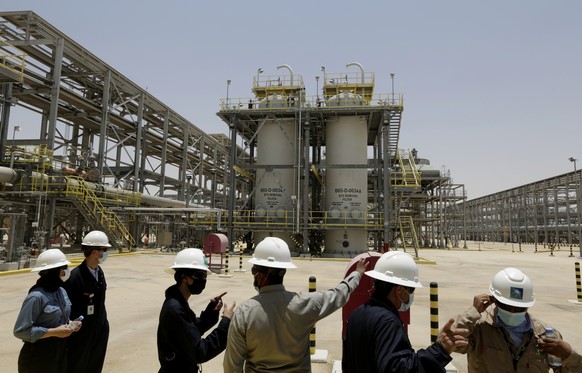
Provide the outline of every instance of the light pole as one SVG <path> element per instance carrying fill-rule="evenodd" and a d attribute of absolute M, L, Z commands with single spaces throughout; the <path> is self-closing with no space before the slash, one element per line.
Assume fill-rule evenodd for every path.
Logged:
<path fill-rule="evenodd" d="M 578 257 L 580 259 L 582 259 L 582 214 L 580 210 L 582 202 L 580 192 L 580 178 L 576 176 L 576 163 L 577 159 L 573 157 L 569 157 L 568 160 L 574 164 L 574 177 L 576 177 L 576 194 L 575 192 L 576 200 L 576 206 L 577 210 L 576 211 L 578 231 L 579 247 L 580 253 Z"/>
<path fill-rule="evenodd" d="M 229 106 L 229 89 L 231 82 L 231 81 L 229 78 L 227 81 L 226 99 L 226 107 L 228 110 Z"/>
<path fill-rule="evenodd" d="M 263 69 L 262 68 L 258 68 L 257 71 L 257 80 L 256 85 L 259 86 L 260 74 L 263 73 Z"/>
<path fill-rule="evenodd" d="M 319 83 L 319 76 L 315 76 L 316 82 L 316 106 L 320 107 L 319 91 L 319 87 L 318 89 Z"/>
<path fill-rule="evenodd" d="M 20 126 L 14 126 L 13 130 L 12 145 L 10 160 L 10 168 L 12 168 L 14 163 L 15 142 L 15 133 L 20 131 Z"/>
<path fill-rule="evenodd" d="M 391 80 L 392 92 L 392 98 L 391 102 L 393 106 L 395 104 L 394 95 L 394 78 L 395 74 L 393 73 L 391 73 L 390 76 Z"/>

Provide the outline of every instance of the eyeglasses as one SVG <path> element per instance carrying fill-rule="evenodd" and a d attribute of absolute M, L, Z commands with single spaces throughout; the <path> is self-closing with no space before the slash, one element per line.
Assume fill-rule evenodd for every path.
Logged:
<path fill-rule="evenodd" d="M 502 309 L 509 312 L 514 313 L 519 313 L 526 312 L 527 310 L 527 308 L 519 307 L 512 306 L 504 304 L 500 302 L 496 302 L 497 306 Z"/>
<path fill-rule="evenodd" d="M 194 280 L 205 280 L 207 279 L 207 275 L 205 274 L 192 274 L 194 275 L 190 275 L 189 277 Z"/>
<path fill-rule="evenodd" d="M 256 275 L 258 273 L 264 273 L 264 271 L 259 269 L 258 267 L 254 266 L 251 269 L 251 271 L 252 275 Z"/>
<path fill-rule="evenodd" d="M 104 247 L 106 248 L 99 248 L 94 250 L 96 250 L 102 252 L 107 252 L 108 250 L 108 248 Z"/>
<path fill-rule="evenodd" d="M 415 289 L 416 288 L 408 287 L 403 287 L 405 290 L 409 295 L 414 293 Z"/>

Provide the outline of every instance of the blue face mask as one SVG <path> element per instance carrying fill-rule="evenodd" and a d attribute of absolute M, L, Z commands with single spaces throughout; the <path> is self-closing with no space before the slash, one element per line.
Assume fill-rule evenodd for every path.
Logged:
<path fill-rule="evenodd" d="M 409 299 L 407 303 L 406 303 L 401 299 L 400 298 L 401 304 L 398 310 L 400 312 L 404 312 L 411 308 L 412 303 L 413 305 L 414 297 L 414 293 L 410 293 L 412 294 L 409 294 Z"/>
<path fill-rule="evenodd" d="M 521 325 L 526 319 L 526 312 L 513 313 L 502 309 L 498 307 L 497 310 L 497 314 L 501 322 L 507 326 L 511 327 L 515 327 Z"/>
<path fill-rule="evenodd" d="M 102 255 L 100 259 L 99 257 L 99 263 L 102 264 L 107 260 L 108 256 L 108 251 L 104 251 L 103 253 L 102 251 Z"/>

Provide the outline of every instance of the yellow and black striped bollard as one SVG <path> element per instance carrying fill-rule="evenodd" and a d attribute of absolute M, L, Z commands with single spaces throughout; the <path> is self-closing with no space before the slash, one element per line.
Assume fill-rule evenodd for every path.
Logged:
<path fill-rule="evenodd" d="M 309 338 L 310 346 L 310 355 L 314 355 L 316 351 L 316 327 L 314 326 L 311 331 L 310 334 Z M 310 277 L 309 278 L 309 292 L 315 292 L 316 290 L 316 277 L 312 276 Z"/>
<path fill-rule="evenodd" d="M 575 272 L 576 282 L 577 296 L 577 300 L 578 302 L 582 302 L 582 288 L 581 279 L 580 268 L 580 264 L 579 262 L 575 262 Z"/>
<path fill-rule="evenodd" d="M 430 316 L 431 338 L 432 343 L 436 342 L 439 332 L 438 307 L 438 284 L 435 282 L 430 282 Z"/>

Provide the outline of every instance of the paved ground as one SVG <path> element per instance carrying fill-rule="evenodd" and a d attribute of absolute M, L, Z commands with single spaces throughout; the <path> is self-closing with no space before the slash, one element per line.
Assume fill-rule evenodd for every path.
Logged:
<path fill-rule="evenodd" d="M 536 254 L 533 247 L 523 245 L 520 253 L 516 244 L 483 244 L 473 243 L 466 249 L 447 250 L 425 249 L 420 251 L 420 278 L 425 287 L 416 292 L 409 331 L 412 344 L 418 349 L 430 345 L 429 310 L 429 282 L 437 282 L 439 286 L 439 312 L 441 325 L 448 319 L 471 305 L 473 296 L 478 293 L 486 292 L 492 276 L 499 270 L 507 266 L 514 266 L 523 270 L 534 282 L 537 302 L 530 312 L 535 316 L 554 325 L 578 351 L 582 350 L 582 306 L 568 301 L 576 299 L 575 262 L 582 259 L 569 256 L 569 248 L 563 248 L 552 256 L 541 248 Z M 162 270 L 172 263 L 173 255 L 148 252 L 128 255 L 111 255 L 103 266 L 108 283 L 107 305 L 111 327 L 111 332 L 104 372 L 108 373 L 157 372 L 156 332 L 158 315 L 165 288 L 172 284 L 172 278 Z M 0 274 L 0 367 L 2 372 L 16 372 L 16 364 L 21 342 L 12 335 L 12 328 L 23 299 L 28 289 L 36 280 L 36 274 L 26 273 Z M 238 266 L 238 260 L 231 260 L 231 278 L 210 275 L 205 292 L 200 296 L 191 297 L 190 305 L 199 314 L 210 297 L 228 290 L 225 301 L 239 303 L 255 294 L 249 269 L 250 265 L 244 260 L 243 265 L 247 272 L 233 272 Z M 285 283 L 290 290 L 307 291 L 309 276 L 317 276 L 317 289 L 334 287 L 340 280 L 349 261 L 312 260 L 296 259 L 299 269 L 288 271 Z M 328 363 L 313 364 L 313 372 L 331 372 L 334 360 L 341 359 L 341 310 L 317 324 L 317 349 L 329 351 Z M 204 365 L 204 372 L 222 372 L 222 355 Z M 454 353 L 453 365 L 460 372 L 466 372 L 466 357 Z M 579 251 L 574 249 L 577 257 Z"/>

